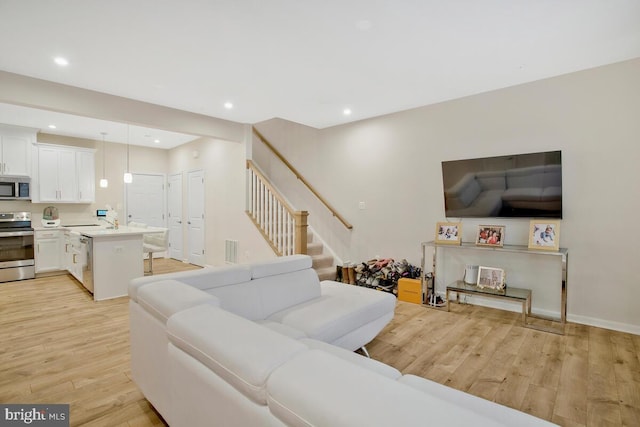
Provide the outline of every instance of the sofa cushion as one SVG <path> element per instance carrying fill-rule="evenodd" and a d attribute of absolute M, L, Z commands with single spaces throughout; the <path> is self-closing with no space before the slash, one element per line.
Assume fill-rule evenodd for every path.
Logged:
<path fill-rule="evenodd" d="M 280 257 L 256 263 L 251 265 L 252 277 L 254 279 L 282 274 L 311 268 L 312 266 L 312 260 L 310 256 L 298 254 L 285 257 Z"/>
<path fill-rule="evenodd" d="M 274 371 L 267 381 L 268 405 L 271 412 L 284 423 L 291 426 L 324 426 L 341 427 L 364 426 L 372 427 L 405 426 L 478 426 L 519 425 L 500 422 L 474 412 L 455 402 L 450 402 L 420 391 L 382 375 L 377 375 L 366 369 L 343 360 L 336 356 L 319 350 L 311 350 L 300 354 Z"/>
<path fill-rule="evenodd" d="M 220 301 L 220 307 L 230 312 L 252 321 L 264 319 L 261 299 L 253 280 L 249 281 L 231 285 L 207 289 L 206 292 L 217 297 Z"/>
<path fill-rule="evenodd" d="M 391 294 L 367 288 L 353 286 L 331 281 L 321 281 L 322 296 L 286 309 L 271 315 L 267 319 L 285 324 L 301 330 L 309 337 L 329 343 L 346 334 L 382 316 L 394 311 L 396 298 Z"/>
<path fill-rule="evenodd" d="M 471 410 L 475 413 L 487 418 L 491 419 L 495 422 L 499 422 L 509 425 L 525 426 L 554 425 L 545 421 L 514 409 L 495 403 L 447 386 L 413 375 L 403 375 L 399 382 L 421 391 L 436 398 L 442 399 L 448 402 L 452 402 Z"/>
<path fill-rule="evenodd" d="M 207 293 L 175 280 L 162 280 L 141 286 L 137 291 L 137 303 L 155 317 L 165 323 L 169 317 L 178 312 L 187 308 L 202 304 L 207 304 L 215 306 L 219 306 L 219 300 L 215 297 Z"/>
<path fill-rule="evenodd" d="M 257 320 L 256 323 L 260 325 L 270 329 L 273 331 L 280 333 L 293 339 L 299 340 L 307 337 L 302 331 L 293 327 L 281 323 L 268 320 Z"/>
<path fill-rule="evenodd" d="M 317 272 L 311 268 L 307 268 L 302 270 L 264 277 L 252 280 L 252 282 L 259 294 L 262 306 L 262 317 L 267 318 L 272 314 L 293 306 L 321 297 L 321 288 Z"/>
<path fill-rule="evenodd" d="M 299 353 L 307 351 L 307 347 L 301 343 L 227 311 L 208 305 L 201 305 L 177 313 L 170 318 L 167 324 L 167 329 L 170 342 L 199 361 L 252 400 L 261 404 L 266 404 L 266 381 L 272 371 Z"/>
<path fill-rule="evenodd" d="M 306 338 L 304 338 L 299 341 L 311 349 L 321 350 L 334 355 L 342 359 L 359 366 L 387 377 L 391 379 L 396 380 L 400 378 L 402 374 L 397 369 L 373 359 L 361 355 L 349 350 L 317 340 Z"/>

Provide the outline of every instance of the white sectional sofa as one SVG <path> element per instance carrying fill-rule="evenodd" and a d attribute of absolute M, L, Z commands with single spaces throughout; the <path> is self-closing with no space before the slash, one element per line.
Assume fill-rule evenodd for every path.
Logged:
<path fill-rule="evenodd" d="M 504 171 L 489 171 L 468 173 L 454 185 L 445 190 L 446 217 L 486 217 L 498 215 L 503 208 L 515 210 L 519 209 L 531 211 L 561 211 L 562 207 L 562 174 L 560 165 L 546 165 L 511 169 Z"/>
<path fill-rule="evenodd" d="M 252 265 L 209 269 L 136 279 L 130 285 L 132 376 L 147 398 L 171 426 L 207 426 L 218 425 L 241 426 L 290 426 L 488 425 L 550 425 L 544 421 L 531 416 L 412 375 L 403 375 L 394 368 L 352 352 L 371 340 L 393 317 L 395 299 L 391 294 L 334 282 L 319 282 L 308 256 L 292 256 Z"/>

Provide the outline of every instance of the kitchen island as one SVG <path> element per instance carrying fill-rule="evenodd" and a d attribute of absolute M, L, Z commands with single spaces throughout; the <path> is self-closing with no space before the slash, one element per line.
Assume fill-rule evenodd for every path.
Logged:
<path fill-rule="evenodd" d="M 82 284 L 92 293 L 96 301 L 126 296 L 128 292 L 128 285 L 131 279 L 144 276 L 143 243 L 143 235 L 149 232 L 148 229 L 123 226 L 117 229 L 100 228 L 94 227 L 89 228 L 77 227 L 74 231 L 80 234 L 85 249 L 83 253 L 87 255 L 84 263 Z"/>

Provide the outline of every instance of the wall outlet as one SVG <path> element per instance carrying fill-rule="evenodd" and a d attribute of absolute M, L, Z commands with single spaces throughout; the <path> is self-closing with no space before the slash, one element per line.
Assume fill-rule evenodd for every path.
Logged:
<path fill-rule="evenodd" d="M 113 249 L 115 254 L 116 253 L 123 253 L 124 249 L 124 247 L 120 246 L 116 246 Z"/>
<path fill-rule="evenodd" d="M 359 209 L 361 210 L 365 210 L 366 208 L 366 203 L 364 201 L 360 201 L 358 205 Z"/>

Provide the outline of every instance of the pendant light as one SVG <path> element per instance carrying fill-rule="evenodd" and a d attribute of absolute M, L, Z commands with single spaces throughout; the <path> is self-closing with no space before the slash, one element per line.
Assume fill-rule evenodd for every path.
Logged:
<path fill-rule="evenodd" d="M 132 183 L 133 179 L 129 169 L 129 155 L 130 157 L 129 150 L 129 125 L 127 125 L 127 145 L 126 166 L 126 171 L 124 174 L 123 179 L 126 184 Z"/>
<path fill-rule="evenodd" d="M 108 186 L 108 181 L 105 174 L 105 169 L 106 171 L 105 165 L 106 159 L 105 140 L 105 136 L 108 134 L 105 132 L 101 132 L 103 142 L 102 147 L 103 166 L 102 177 L 100 180 L 99 184 L 101 188 L 107 188 Z"/>

